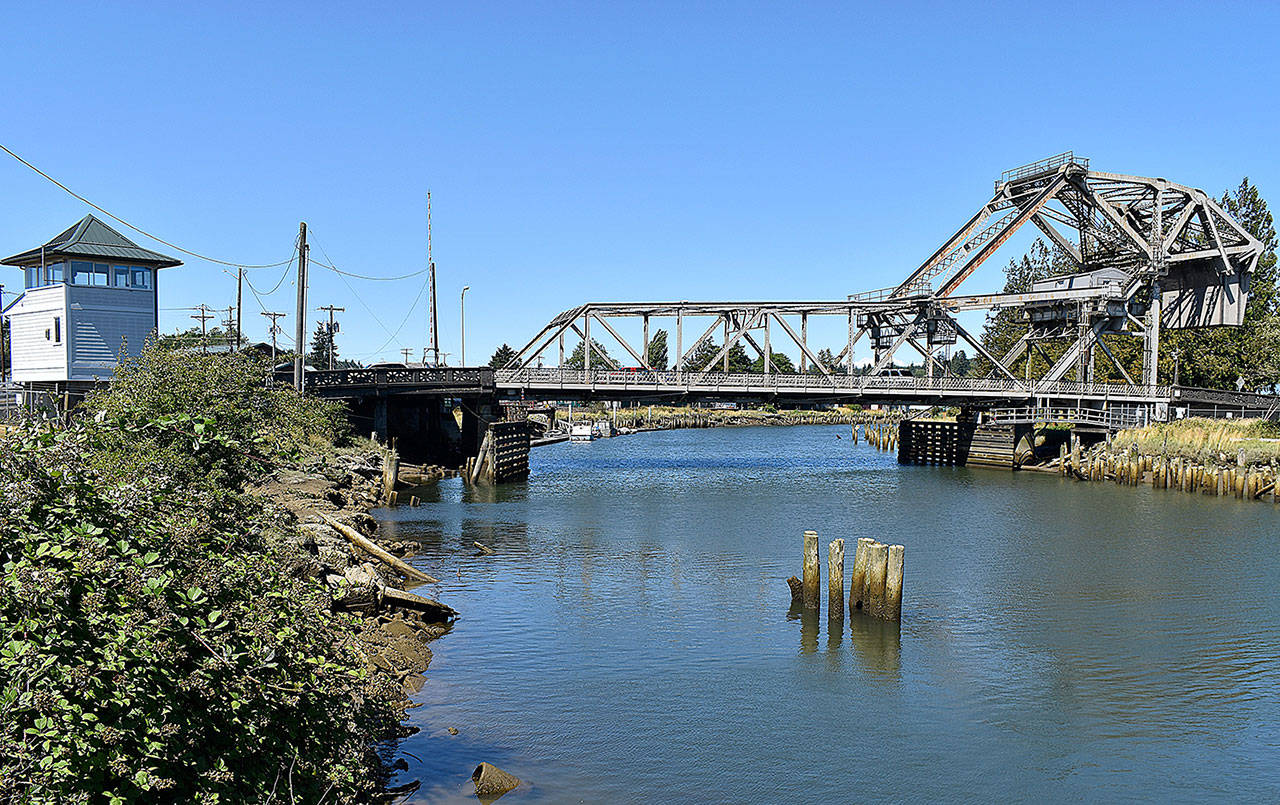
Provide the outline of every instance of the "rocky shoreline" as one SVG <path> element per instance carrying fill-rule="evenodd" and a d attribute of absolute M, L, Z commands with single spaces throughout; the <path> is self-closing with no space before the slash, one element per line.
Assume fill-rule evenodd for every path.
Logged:
<path fill-rule="evenodd" d="M 410 591 L 419 584 L 355 545 L 331 523 L 344 524 L 370 540 L 377 538 L 378 524 L 368 511 L 382 504 L 384 464 L 392 454 L 383 448 L 367 443 L 308 460 L 299 466 L 278 469 L 255 491 L 283 520 L 296 526 L 289 530 L 294 558 L 293 573 L 323 581 L 331 597 L 331 609 L 356 615 L 362 623 L 354 635 L 370 673 L 402 690 L 401 714 L 410 706 L 409 696 L 421 689 L 432 656 L 428 643 L 447 633 L 457 613 L 445 604 Z M 378 546 L 394 556 L 410 556 L 415 546 L 403 542 Z"/>

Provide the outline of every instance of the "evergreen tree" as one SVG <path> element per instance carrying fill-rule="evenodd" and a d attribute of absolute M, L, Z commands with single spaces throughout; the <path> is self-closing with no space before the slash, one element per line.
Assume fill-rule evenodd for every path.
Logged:
<path fill-rule="evenodd" d="M 1237 378 L 1243 378 L 1248 389 L 1268 389 L 1280 382 L 1280 302 L 1277 296 L 1277 235 L 1273 217 L 1255 185 L 1246 176 L 1234 191 L 1225 192 L 1219 202 L 1221 208 L 1262 243 L 1263 251 L 1250 281 L 1249 297 L 1242 326 L 1171 330 L 1162 333 L 1160 382 L 1173 382 L 1176 363 L 1178 380 L 1181 385 L 1235 390 Z"/>
<path fill-rule="evenodd" d="M 967 355 L 963 349 L 956 351 L 950 359 L 950 370 L 952 374 L 958 377 L 963 377 L 969 374 L 973 362 Z"/>
<path fill-rule="evenodd" d="M 665 370 L 668 365 L 668 332 L 664 329 L 658 329 L 653 335 L 649 343 L 646 358 L 650 367 L 655 370 Z"/>
<path fill-rule="evenodd" d="M 495 352 L 488 362 L 488 366 L 495 369 L 502 369 L 512 360 L 516 357 L 516 352 L 512 347 L 504 342 Z"/>
<path fill-rule="evenodd" d="M 310 350 L 306 358 L 306 362 L 315 369 L 328 369 L 332 358 L 334 368 L 340 368 L 337 363 L 338 355 L 333 335 L 328 326 L 327 322 L 318 322 L 316 329 L 312 337 Z"/>
<path fill-rule="evenodd" d="M 771 362 L 772 372 L 784 374 L 795 374 L 795 367 L 789 356 L 783 353 L 771 352 Z M 750 371 L 753 373 L 764 373 L 763 357 L 757 357 L 750 365 Z"/>
<path fill-rule="evenodd" d="M 616 368 L 616 364 L 603 346 L 593 337 L 592 341 L 592 369 Z M 583 342 L 579 342 L 570 356 L 565 363 L 565 368 L 581 370 L 585 368 L 585 352 Z"/>
<path fill-rule="evenodd" d="M 1011 260 L 1006 270 L 1006 281 L 1003 287 L 1003 293 L 1024 293 L 1029 291 L 1034 282 L 1047 277 L 1069 273 L 1079 269 L 1071 258 L 1056 247 L 1051 248 L 1039 237 L 1020 260 Z M 980 340 L 984 348 L 997 358 L 1002 358 L 1027 331 L 1028 325 L 1023 319 L 1021 310 L 1014 308 L 1003 308 L 988 314 Z M 1030 355 L 1033 362 L 1032 373 L 1048 368 L 1042 357 L 1029 353 L 1010 366 L 1010 371 L 1017 374 Z M 978 375 L 988 374 L 994 368 L 988 360 L 980 359 L 975 361 Z"/>

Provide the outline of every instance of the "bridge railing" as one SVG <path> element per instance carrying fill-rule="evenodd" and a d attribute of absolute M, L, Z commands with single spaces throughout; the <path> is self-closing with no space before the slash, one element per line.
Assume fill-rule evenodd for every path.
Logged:
<path fill-rule="evenodd" d="M 987 412 L 988 420 L 994 424 L 1051 424 L 1088 425 L 1117 430 L 1145 425 L 1150 421 L 1149 412 L 1145 407 L 1121 407 L 1104 410 L 1084 407 L 1036 407 L 997 408 Z"/>
<path fill-rule="evenodd" d="M 703 393 L 756 391 L 760 390 L 817 394 L 832 393 L 867 395 L 882 393 L 894 396 L 981 396 L 1022 398 L 1045 397 L 1076 397 L 1169 400 L 1171 387 L 1163 386 L 1152 389 L 1114 384 L 1062 382 L 1050 383 L 1016 381 L 1008 378 L 914 377 L 852 375 L 721 373 L 680 372 L 672 370 L 582 370 L 555 368 L 526 368 L 513 370 L 498 370 L 495 377 L 498 385 L 581 390 L 652 391 L 675 390 Z"/>
<path fill-rule="evenodd" d="M 494 383 L 494 370 L 487 367 L 466 368 L 460 367 L 379 367 L 371 368 L 340 370 L 311 370 L 304 375 L 305 387 L 309 390 L 391 386 L 444 387 L 492 387 Z"/>

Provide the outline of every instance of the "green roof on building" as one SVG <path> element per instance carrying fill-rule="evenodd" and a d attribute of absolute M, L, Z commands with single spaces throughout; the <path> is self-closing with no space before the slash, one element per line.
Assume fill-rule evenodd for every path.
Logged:
<path fill-rule="evenodd" d="M 2 260 L 0 264 L 18 266 L 30 266 L 52 261 L 60 258 L 73 259 L 97 259 L 137 263 L 162 268 L 181 265 L 182 261 L 139 246 L 102 221 L 90 214 L 43 245 Z"/>

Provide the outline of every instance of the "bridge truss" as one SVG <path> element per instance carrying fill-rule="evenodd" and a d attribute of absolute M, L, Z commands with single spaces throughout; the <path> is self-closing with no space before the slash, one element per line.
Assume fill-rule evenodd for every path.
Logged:
<path fill-rule="evenodd" d="M 653 372 L 648 359 L 652 319 L 674 319 L 674 374 L 669 384 L 691 391 L 725 384 L 731 350 L 741 344 L 760 357 L 764 372 L 752 384 L 787 388 L 772 362 L 775 339 L 789 342 L 798 350 L 800 375 L 816 367 L 818 379 L 805 379 L 805 386 L 848 387 L 854 373 L 853 351 L 865 336 L 873 354 L 869 375 L 884 378 L 902 349 L 923 357 L 927 380 L 949 377 L 950 367 L 938 357 L 941 349 L 964 341 L 992 367 L 988 377 L 968 381 L 976 397 L 988 395 L 991 380 L 1009 384 L 1010 398 L 1035 395 L 1035 388 L 1055 387 L 1069 379 L 1080 388 L 1096 386 L 1094 368 L 1097 350 L 1118 369 L 1129 397 L 1169 398 L 1157 383 L 1160 329 L 1241 325 L 1248 297 L 1249 279 L 1262 252 L 1261 244 L 1203 191 L 1156 178 L 1091 171 L 1088 161 L 1068 152 L 1002 174 L 991 197 L 923 263 L 895 286 L 852 295 L 842 301 L 678 302 L 587 303 L 559 314 L 519 351 L 497 378 L 517 385 L 545 362 L 546 352 L 557 345 L 559 370 L 565 371 L 565 340 L 587 344 L 600 339 L 615 341 L 638 370 Z M 961 285 L 1015 233 L 1029 224 L 1041 231 L 1072 263 L 1072 273 L 1039 281 L 1027 293 L 960 295 Z M 955 317 L 960 311 L 1020 309 L 1028 329 L 1008 353 L 994 356 Z M 828 366 L 808 343 L 809 322 L 812 317 L 836 317 L 847 334 L 843 349 Z M 1143 339 L 1142 378 L 1133 379 L 1103 339 L 1113 333 Z M 619 382 L 621 364 L 592 349 L 584 349 L 581 371 L 589 384 Z M 1016 377 L 1011 368 L 1032 350 L 1048 358 L 1043 346 L 1049 340 L 1065 345 L 1040 377 Z M 620 318 L 642 318 L 643 339 L 635 345 L 622 336 Z M 699 345 L 720 334 L 721 347 L 709 360 Z"/>

